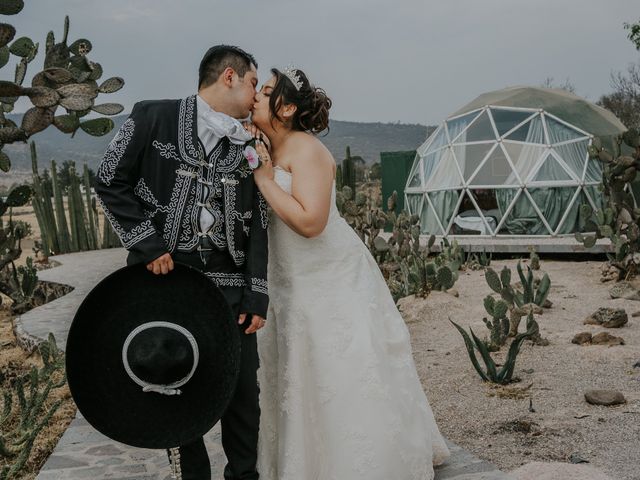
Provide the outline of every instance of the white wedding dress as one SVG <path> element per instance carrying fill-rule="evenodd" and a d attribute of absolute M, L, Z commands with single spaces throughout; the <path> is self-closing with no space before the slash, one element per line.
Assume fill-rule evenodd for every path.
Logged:
<path fill-rule="evenodd" d="M 336 210 L 334 189 L 328 223 L 322 234 L 310 239 L 298 235 L 274 214 L 270 214 L 268 273 L 270 303 L 266 326 L 258 332 L 260 400 L 261 414 L 258 465 L 261 480 L 429 480 L 433 478 L 433 465 L 442 463 L 449 454 L 419 381 L 412 355 L 408 331 L 375 261 L 359 238 Z M 274 180 L 286 191 L 291 193 L 291 174 L 276 166 Z"/>

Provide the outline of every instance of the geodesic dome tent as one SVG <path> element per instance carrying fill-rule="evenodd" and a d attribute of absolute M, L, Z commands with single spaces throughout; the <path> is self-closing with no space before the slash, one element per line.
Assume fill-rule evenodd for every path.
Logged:
<path fill-rule="evenodd" d="M 598 209 L 602 202 L 597 187 L 601 180 L 601 167 L 598 160 L 588 158 L 588 148 L 594 137 L 610 139 L 626 130 L 623 124 L 610 112 L 564 90 L 529 87 L 513 87 L 481 95 L 446 119 L 419 148 L 405 188 L 405 204 L 410 213 L 421 216 L 421 233 L 441 235 L 463 234 L 488 235 L 560 235 L 581 231 L 584 224 L 579 207 L 585 202 Z"/>

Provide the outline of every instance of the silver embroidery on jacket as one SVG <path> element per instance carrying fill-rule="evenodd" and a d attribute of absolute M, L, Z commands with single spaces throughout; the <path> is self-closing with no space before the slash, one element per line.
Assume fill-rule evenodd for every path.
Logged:
<path fill-rule="evenodd" d="M 105 153 L 102 161 L 98 168 L 97 175 L 102 182 L 109 186 L 115 175 L 116 169 L 125 152 L 128 145 L 133 135 L 135 127 L 135 123 L 132 118 L 128 118 L 123 124 L 118 132 L 109 145 Z"/>
<path fill-rule="evenodd" d="M 208 272 L 204 272 L 206 276 L 210 278 L 219 286 L 223 286 L 244 287 L 246 283 L 245 282 L 244 275 L 241 273 L 230 273 Z"/>
<path fill-rule="evenodd" d="M 148 237 L 156 233 L 155 229 L 153 226 L 151 219 L 146 220 L 136 226 L 129 231 L 127 231 L 123 228 L 104 204 L 97 196 L 97 200 L 104 212 L 105 216 L 109 221 L 124 247 L 128 249 Z"/>
<path fill-rule="evenodd" d="M 157 140 L 153 140 L 152 144 L 159 152 L 162 157 L 180 162 L 181 161 L 180 157 L 176 154 L 176 146 L 170 143 L 162 143 Z"/>
<path fill-rule="evenodd" d="M 268 295 L 268 287 L 267 280 L 258 278 L 253 278 L 253 277 L 250 279 L 251 283 L 251 290 L 260 293 L 267 295 Z"/>

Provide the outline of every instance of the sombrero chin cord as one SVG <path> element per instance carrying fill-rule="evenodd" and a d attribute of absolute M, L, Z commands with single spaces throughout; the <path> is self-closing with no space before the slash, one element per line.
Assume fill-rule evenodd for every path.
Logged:
<path fill-rule="evenodd" d="M 179 448 L 169 448 L 170 455 L 171 475 L 171 479 L 176 480 L 182 480 L 182 477 L 180 461 L 180 453 Z"/>

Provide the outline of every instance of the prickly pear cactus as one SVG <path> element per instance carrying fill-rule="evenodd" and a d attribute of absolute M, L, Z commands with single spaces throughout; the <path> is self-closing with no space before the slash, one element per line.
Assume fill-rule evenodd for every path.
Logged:
<path fill-rule="evenodd" d="M 87 55 L 92 49 L 91 41 L 82 38 L 68 45 L 69 18 L 65 17 L 63 40 L 56 43 L 54 32 L 49 32 L 44 51 L 44 68 L 33 76 L 30 86 L 25 85 L 27 67 L 36 58 L 40 45 L 27 37 L 16 38 L 15 27 L 6 23 L 0 23 L 0 68 L 6 66 L 12 55 L 19 58 L 13 81 L 0 80 L 0 168 L 5 171 L 10 167 L 10 160 L 5 152 L 1 152 L 1 145 L 23 141 L 52 125 L 64 133 L 73 135 L 79 129 L 93 136 L 101 136 L 110 132 L 115 126 L 110 118 L 98 118 L 86 121 L 80 120 L 91 111 L 106 116 L 119 114 L 124 108 L 116 103 L 95 104 L 99 94 L 116 93 L 124 84 L 124 80 L 118 77 L 106 79 L 99 86 L 97 82 L 103 75 L 102 65 L 89 60 Z M 25 113 L 20 127 L 4 117 L 11 112 L 20 97 L 27 97 L 34 106 Z M 21 0 L 3 0 L 0 4 L 0 14 L 11 15 L 19 13 L 24 5 Z"/>
<path fill-rule="evenodd" d="M 580 215 L 586 219 L 584 232 L 576 233 L 576 240 L 582 243 L 587 248 L 592 248 L 598 239 L 608 238 L 615 252 L 608 255 L 610 265 L 618 270 L 618 280 L 628 279 L 638 274 L 640 270 L 640 211 L 631 192 L 630 183 L 634 181 L 640 168 L 640 132 L 630 129 L 618 139 L 613 153 L 602 148 L 601 143 L 596 138 L 589 150 L 591 157 L 600 161 L 602 165 L 602 191 L 604 200 L 602 209 L 594 211 L 590 205 L 585 204 L 580 207 Z M 623 152 L 623 143 L 627 152 Z"/>

